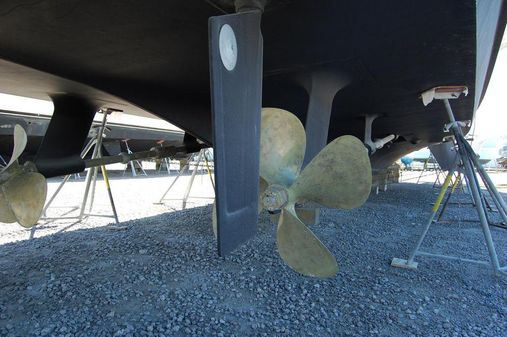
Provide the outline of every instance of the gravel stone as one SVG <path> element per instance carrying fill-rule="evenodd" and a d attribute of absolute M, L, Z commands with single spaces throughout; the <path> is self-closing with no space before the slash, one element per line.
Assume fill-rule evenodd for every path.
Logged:
<path fill-rule="evenodd" d="M 269 222 L 269 214 L 261 213 L 258 235 L 225 258 L 217 256 L 211 225 L 211 204 L 177 211 L 178 202 L 161 205 L 151 204 L 171 181 L 166 178 L 112 179 L 113 192 L 117 195 L 117 206 L 126 231 L 111 230 L 107 223 L 92 219 L 82 224 L 43 223 L 32 240 L 28 240 L 29 231 L 2 225 L 2 244 L 0 248 L 0 336 L 401 336 L 507 336 L 507 281 L 505 276 L 495 276 L 487 267 L 460 262 L 418 257 L 419 266 L 417 271 L 393 268 L 389 264 L 393 257 L 407 258 L 428 217 L 437 191 L 429 184 L 394 184 L 386 192 L 371 196 L 362 208 L 351 210 L 322 209 L 321 223 L 310 227 L 338 259 L 340 270 L 335 278 L 320 280 L 298 275 L 282 262 L 276 251 L 276 226 Z M 434 225 L 423 245 L 425 250 L 488 260 L 479 222 L 468 221 L 477 217 L 470 205 L 450 205 L 444 218 L 453 222 Z M 507 263 L 507 231 L 491 227 L 502 265 Z M 156 192 L 132 197 L 132 184 L 149 184 Z M 81 184 L 76 184 L 68 188 L 74 191 L 74 203 L 78 198 Z M 100 211 L 100 203 L 107 205 L 107 195 L 95 198 Z M 466 203 L 468 196 L 461 194 L 456 197 Z M 499 220 L 498 213 L 491 213 L 490 218 Z M 54 190 L 57 180 L 49 186 Z"/>

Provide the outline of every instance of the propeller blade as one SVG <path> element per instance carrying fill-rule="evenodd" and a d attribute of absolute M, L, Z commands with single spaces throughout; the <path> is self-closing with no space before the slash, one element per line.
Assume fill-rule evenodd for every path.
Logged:
<path fill-rule="evenodd" d="M 7 223 L 12 223 L 16 222 L 16 218 L 12 211 L 3 191 L 1 187 L 0 188 L 0 222 Z"/>
<path fill-rule="evenodd" d="M 294 270 L 306 276 L 329 277 L 336 275 L 338 268 L 336 260 L 332 254 L 307 226 L 300 221 L 295 214 L 294 205 L 292 204 L 282 210 L 278 225 L 277 236 L 277 242 L 279 253 L 283 260 Z"/>
<path fill-rule="evenodd" d="M 21 155 L 25 148 L 27 143 L 27 135 L 25 131 L 20 125 L 16 124 L 14 128 L 14 146 L 12 154 L 10 160 L 3 170 L 5 170 L 11 166 L 19 157 Z"/>
<path fill-rule="evenodd" d="M 354 136 L 346 135 L 336 139 L 325 147 L 305 168 L 294 184 L 290 187 L 289 192 L 293 201 L 300 200 L 311 200 L 327 207 L 347 209 L 358 207 L 364 203 L 368 197 L 371 189 L 372 174 L 370 161 L 366 149 L 361 141 Z"/>
<path fill-rule="evenodd" d="M 3 193 L 12 213 L 20 224 L 24 227 L 30 228 L 35 225 L 38 221 L 42 212 L 46 196 L 47 190 L 46 182 L 44 176 L 39 173 L 31 172 L 18 174 L 10 179 L 1 186 Z"/>
<path fill-rule="evenodd" d="M 261 116 L 260 176 L 265 179 L 268 184 L 278 184 L 288 187 L 294 182 L 299 174 L 303 162 L 306 145 L 306 137 L 304 129 L 301 123 L 297 117 L 291 113 L 285 110 L 274 108 L 263 108 Z"/>

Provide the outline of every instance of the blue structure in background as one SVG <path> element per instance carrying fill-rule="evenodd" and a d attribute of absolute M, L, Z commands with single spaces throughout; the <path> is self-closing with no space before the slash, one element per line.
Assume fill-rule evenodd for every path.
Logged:
<path fill-rule="evenodd" d="M 405 156 L 401 158 L 401 162 L 403 163 L 405 167 L 403 167 L 407 170 L 409 170 L 411 169 L 411 165 L 413 161 L 413 159 L 409 157 Z"/>

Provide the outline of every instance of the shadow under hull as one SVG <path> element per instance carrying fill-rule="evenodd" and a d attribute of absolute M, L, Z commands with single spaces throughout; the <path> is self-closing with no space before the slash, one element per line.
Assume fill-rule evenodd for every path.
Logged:
<path fill-rule="evenodd" d="M 317 72 L 348 77 L 351 82 L 334 96 L 328 141 L 345 134 L 351 134 L 363 139 L 365 115 L 380 115 L 373 125 L 373 138 L 379 138 L 389 134 L 400 135 L 396 143 L 377 152 L 372 158 L 373 167 L 384 167 L 405 154 L 441 140 L 445 134 L 442 129 L 446 116 L 443 106 L 437 102 L 424 107 L 419 98 L 421 92 L 438 85 L 467 85 L 470 91 L 469 96 L 452 103 L 457 119 L 470 121 L 485 92 L 500 43 L 507 16 L 505 2 L 468 0 L 444 1 L 436 0 L 424 1 L 356 2 L 358 1 L 272 1 L 263 15 L 264 60 L 263 105 L 288 109 L 305 122 L 309 96 L 300 79 Z M 12 0 L 0 22 L 0 30 L 9 33 L 0 35 L 0 91 L 30 97 L 47 99 L 49 94 L 61 92 L 78 93 L 102 105 L 141 115 L 147 110 L 212 145 L 212 136 L 208 47 L 208 18 L 231 11 L 231 1 L 168 1 L 126 2 L 109 1 L 93 2 L 50 0 L 23 6 Z"/>

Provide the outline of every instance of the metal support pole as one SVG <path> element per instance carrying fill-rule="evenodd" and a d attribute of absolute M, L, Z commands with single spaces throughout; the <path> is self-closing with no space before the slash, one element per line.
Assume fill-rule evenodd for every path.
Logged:
<path fill-rule="evenodd" d="M 481 200 L 484 208 L 486 212 L 486 217 L 488 221 L 488 223 L 490 223 L 488 213 L 487 211 L 492 212 L 494 211 L 489 202 L 486 198 L 486 197 L 482 191 L 481 192 Z"/>
<path fill-rule="evenodd" d="M 87 201 L 88 195 L 89 192 L 92 179 L 92 169 L 89 169 L 86 176 L 85 181 L 85 190 L 80 209 L 80 213 L 78 217 L 81 220 L 83 218 Z"/>
<path fill-rule="evenodd" d="M 467 175 L 465 171 L 464 176 L 466 184 L 466 188 L 465 191 L 468 192 L 464 194 L 469 194 L 471 198 L 471 201 L 474 208 L 476 204 L 476 202 L 470 188 L 470 185 L 471 183 L 468 176 Z"/>
<path fill-rule="evenodd" d="M 97 158 L 102 142 L 103 134 L 105 127 L 107 119 L 107 111 L 103 111 L 103 118 L 97 135 L 97 139 L 95 145 L 92 155 L 92 159 Z M 81 206 L 79 217 L 80 221 L 84 215 L 90 189 L 90 185 L 92 181 L 92 174 L 94 170 L 89 170 L 87 173 L 85 191 Z"/>
<path fill-rule="evenodd" d="M 106 187 L 113 214 L 116 224 L 119 224 L 117 213 L 114 201 L 107 171 L 105 165 L 101 165 L 100 167 Z M 93 205 L 95 193 L 96 181 L 98 173 L 98 167 L 94 167 L 93 187 L 93 191 L 91 197 L 89 211 L 91 213 Z M 96 146 L 98 148 L 97 153 L 97 158 L 102 158 L 102 134 L 101 132 L 98 138 Z M 102 131 L 104 130 L 107 116 L 107 112 L 104 112 L 104 115 Z"/>
<path fill-rule="evenodd" d="M 490 224 L 490 222 L 487 209 L 492 210 L 489 206 L 489 204 L 485 198 L 480 186 L 479 180 L 475 171 L 474 165 L 473 164 L 469 157 L 468 159 L 470 163 L 472 169 L 473 175 L 472 179 L 474 180 L 474 183 L 477 187 L 478 195 L 479 193 L 480 202 L 484 211 L 485 218 L 487 223 Z M 471 156 L 471 154 L 467 152 L 467 155 Z M 466 142 L 466 139 L 462 141 Z M 464 149 L 466 153 L 466 151 L 468 150 Z"/>
<path fill-rule="evenodd" d="M 430 228 L 437 213 L 441 203 L 444 197 L 454 172 L 454 167 L 448 173 L 440 190 L 439 194 L 435 203 L 432 209 L 432 212 L 415 247 L 409 256 L 408 260 L 397 258 L 393 258 L 391 265 L 395 267 L 408 268 L 414 269 L 417 268 L 418 263 L 414 261 L 416 255 L 418 255 L 418 252 Z"/>
<path fill-rule="evenodd" d="M 165 163 L 168 175 L 171 175 L 170 164 L 170 160 L 168 158 L 164 158 L 163 160 Z"/>
<path fill-rule="evenodd" d="M 158 204 L 161 204 L 167 194 L 175 184 L 178 180 L 184 173 L 189 167 L 189 163 L 187 163 L 180 171 L 176 177 L 168 188 L 164 193 L 158 202 Z"/>
<path fill-rule="evenodd" d="M 110 185 L 108 174 L 105 166 L 103 165 L 102 164 L 101 169 L 102 173 L 108 194 L 113 213 L 115 220 L 116 224 L 119 224 L 119 222 L 113 197 L 112 192 Z"/>
<path fill-rule="evenodd" d="M 59 185 L 56 191 L 55 192 L 48 201 L 45 206 L 42 213 L 43 217 L 46 217 L 47 215 L 46 213 L 48 208 L 49 208 L 52 203 L 63 187 L 68 180 L 70 179 L 71 175 L 66 175 L 63 180 Z"/>
<path fill-rule="evenodd" d="M 500 202 L 496 197 L 493 192 L 492 189 L 489 188 L 488 185 L 485 180 L 482 176 L 480 170 L 479 173 L 480 174 L 483 181 L 486 185 L 488 187 L 486 187 L 495 205 L 503 220 L 504 224 L 507 224 L 507 216 L 506 212 L 503 208 Z"/>
<path fill-rule="evenodd" d="M 438 168 L 439 167 L 435 168 L 436 176 L 436 178 L 434 182 L 433 187 L 434 189 L 437 185 L 437 182 L 440 186 L 441 185 L 440 178 L 441 173 L 444 173 Z"/>
<path fill-rule="evenodd" d="M 466 146 L 463 142 L 464 138 L 462 131 L 459 125 L 457 125 L 450 105 L 448 99 L 444 99 L 443 101 L 450 120 L 452 124 L 451 128 L 458 144 L 458 150 L 463 161 L 466 174 L 469 178 L 470 188 L 475 201 L 476 201 L 476 208 L 481 224 L 490 257 L 491 263 L 495 273 L 500 272 L 500 267 L 495 247 L 492 238 L 485 212 L 481 200 L 477 178 L 473 169 L 472 161 L 467 150 Z"/>
<path fill-rule="evenodd" d="M 415 257 L 421 245 L 424 240 L 438 210 L 451 180 L 454 170 L 451 170 L 445 179 L 433 208 L 432 213 L 424 229 L 422 234 L 419 239 L 413 251 L 410 255 L 407 264 L 412 264 Z"/>
<path fill-rule="evenodd" d="M 186 208 L 186 204 L 190 193 L 191 188 L 197 172 L 199 164 L 201 160 L 203 153 L 204 150 L 201 150 L 199 153 L 197 160 L 196 166 L 195 166 L 185 192 L 182 203 L 182 208 L 184 209 Z"/>
<path fill-rule="evenodd" d="M 144 170 L 140 161 L 138 160 L 133 159 L 127 163 L 125 168 L 123 172 L 123 175 L 125 175 L 125 173 L 129 165 L 130 165 L 131 172 L 133 177 L 137 177 L 137 174 L 135 168 L 135 164 L 137 163 L 141 171 L 144 176 L 147 176 L 147 174 L 145 170 Z M 128 140 L 124 140 L 126 146 L 127 154 L 129 154 L 129 155 L 133 153 L 130 148 L 128 144 Z"/>
<path fill-rule="evenodd" d="M 206 164 L 207 172 L 211 182 L 212 186 L 215 192 L 215 187 L 214 182 L 209 165 L 208 159 L 207 158 L 205 154 L 204 156 L 205 162 Z"/>
<path fill-rule="evenodd" d="M 91 187 L 90 200 L 88 208 L 88 213 L 91 213 L 93 207 L 95 194 L 96 184 L 98 173 L 98 167 L 94 167 L 93 169 L 92 167 L 92 180 Z"/>
<path fill-rule="evenodd" d="M 459 174 L 459 176 L 460 180 L 458 185 L 456 193 L 458 194 L 462 193 L 465 194 L 464 189 L 464 180 L 461 175 L 461 171 Z M 461 207 L 461 202 L 459 198 L 458 197 L 457 202 L 458 207 Z"/>
<path fill-rule="evenodd" d="M 505 213 L 507 213 L 507 206 L 503 198 L 499 193 L 488 174 L 487 173 L 480 163 L 475 155 L 472 155 L 471 158 L 474 164 L 477 168 L 477 170 L 482 179 L 485 184 L 487 189 L 494 195 L 494 199 L 498 199 L 497 200 L 504 212 Z M 467 149 L 470 151 L 472 147 L 467 144 L 466 143 Z"/>
<path fill-rule="evenodd" d="M 443 205 L 438 217 L 436 221 L 439 222 L 441 219 L 446 209 L 448 204 L 451 197 L 454 193 L 461 179 L 461 175 L 458 175 L 458 176 L 455 180 L 452 186 L 450 193 L 448 193 L 447 197 Z"/>
<path fill-rule="evenodd" d="M 429 160 L 429 156 L 425 161 L 423 165 L 423 168 L 417 180 L 416 184 L 419 184 L 419 182 L 424 172 L 426 171 L 428 162 Z"/>
<path fill-rule="evenodd" d="M 498 272 L 500 267 L 496 251 L 489 228 L 489 224 L 486 218 L 485 211 L 483 207 L 482 202 L 476 202 L 475 204 L 477 212 L 479 216 L 484 235 L 489 253 L 492 266 L 496 274 Z M 475 183 L 470 181 L 470 188 L 475 200 L 480 200 L 480 196 L 479 194 L 478 187 Z M 464 160 L 465 168 L 468 175 L 474 175 L 474 173 L 471 164 L 468 160 Z M 458 145 L 458 150 L 460 147 Z"/>
<path fill-rule="evenodd" d="M 133 177 L 136 177 L 137 175 L 136 171 L 135 170 L 135 166 L 134 168 L 135 161 L 131 161 L 128 165 L 127 163 L 128 166 L 130 163 L 131 172 Z"/>
<path fill-rule="evenodd" d="M 469 152 L 472 151 L 471 158 L 472 162 L 477 168 L 479 175 L 491 197 L 494 203 L 504 222 L 507 224 L 507 207 L 505 206 L 505 202 L 502 197 L 498 192 L 495 185 L 494 185 L 489 176 L 482 166 L 478 160 L 476 155 L 473 152 L 473 150 L 470 145 L 466 142 L 466 147 Z"/>

